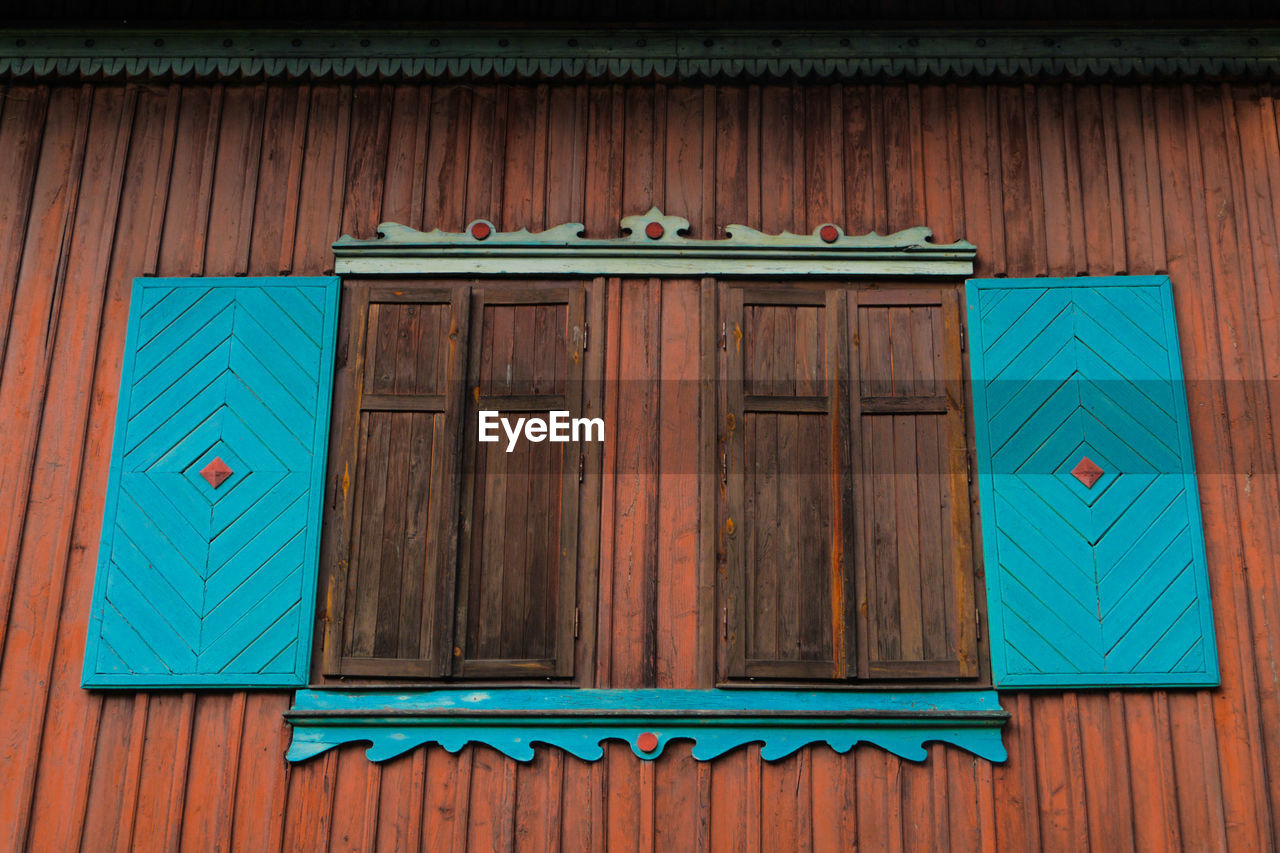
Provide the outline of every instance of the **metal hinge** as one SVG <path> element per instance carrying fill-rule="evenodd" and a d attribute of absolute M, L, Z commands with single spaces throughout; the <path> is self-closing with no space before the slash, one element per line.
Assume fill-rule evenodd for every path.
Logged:
<path fill-rule="evenodd" d="M 722 322 L 719 339 L 719 346 L 722 351 L 727 349 L 727 322 Z"/>
<path fill-rule="evenodd" d="M 722 608 L 722 638 L 727 640 L 728 634 L 727 607 Z"/>
<path fill-rule="evenodd" d="M 960 332 L 962 351 L 967 352 L 967 329 L 963 322 L 960 326 Z"/>
<path fill-rule="evenodd" d="M 578 482 L 580 483 L 584 482 L 585 462 L 584 454 L 580 453 L 578 464 Z"/>
<path fill-rule="evenodd" d="M 981 614 L 978 608 L 975 607 L 975 611 L 976 639 L 980 641 L 982 638 L 982 625 Z"/>
<path fill-rule="evenodd" d="M 589 347 L 589 334 L 590 328 L 588 323 L 584 323 L 583 328 L 583 344 L 582 348 L 583 352 L 587 351 Z"/>
<path fill-rule="evenodd" d="M 968 483 L 972 484 L 973 480 L 972 467 L 972 463 L 969 455 L 966 451 L 965 458 L 966 475 Z"/>
<path fill-rule="evenodd" d="M 575 608 L 574 619 L 574 637 L 575 639 L 579 638 L 580 632 L 580 608 Z"/>

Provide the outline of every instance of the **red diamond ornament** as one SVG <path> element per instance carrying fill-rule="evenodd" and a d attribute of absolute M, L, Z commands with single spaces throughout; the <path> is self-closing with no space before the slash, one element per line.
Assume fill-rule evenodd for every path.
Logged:
<path fill-rule="evenodd" d="M 1105 473 L 1102 469 L 1086 456 L 1082 458 L 1072 470 L 1070 473 L 1090 490 Z"/>
<path fill-rule="evenodd" d="M 199 474 L 215 489 L 219 488 L 233 473 L 229 466 L 219 457 L 215 457 Z"/>

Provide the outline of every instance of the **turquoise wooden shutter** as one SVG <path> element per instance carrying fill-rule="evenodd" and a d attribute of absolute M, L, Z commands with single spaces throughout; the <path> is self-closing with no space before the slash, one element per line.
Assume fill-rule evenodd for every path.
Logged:
<path fill-rule="evenodd" d="M 133 289 L 99 559 L 86 648 L 83 684 L 89 687 L 287 686 L 307 683 L 313 618 L 338 296 L 337 278 L 136 279 Z"/>
<path fill-rule="evenodd" d="M 995 683 L 1002 687 L 1217 685 L 1218 676 L 1203 536 L 1171 288 L 1167 277 L 971 280 L 967 290 L 974 403 L 991 649 Z"/>

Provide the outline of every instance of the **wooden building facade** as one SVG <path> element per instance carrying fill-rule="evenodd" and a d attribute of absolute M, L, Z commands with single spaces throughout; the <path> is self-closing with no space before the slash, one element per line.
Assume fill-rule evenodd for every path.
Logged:
<path fill-rule="evenodd" d="M 586 72 L 544 67 L 433 72 L 133 69 L 110 74 L 80 63 L 8 69 L 0 91 L 0 402 L 5 434 L 0 464 L 0 838 L 9 849 L 658 849 L 1122 849 L 1267 850 L 1280 846 L 1280 537 L 1276 376 L 1280 374 L 1280 127 L 1268 68 L 1237 62 L 1162 69 L 977 67 L 943 73 L 908 63 L 896 71 L 826 68 Z M 679 740 L 650 762 L 614 740 L 594 762 L 542 745 L 527 763 L 474 743 L 454 754 L 432 744 L 374 763 L 357 742 L 289 762 L 291 689 L 94 690 L 80 686 L 135 277 L 331 276 L 340 235 L 374 240 L 380 222 L 461 233 L 479 219 L 500 233 L 580 222 L 587 239 L 618 239 L 620 220 L 654 208 L 688 220 L 691 239 L 721 239 L 728 224 L 805 235 L 833 222 L 848 236 L 928 226 L 940 246 L 966 239 L 976 247 L 973 277 L 1168 276 L 1172 286 L 1195 456 L 1221 686 L 1002 691 L 1004 762 L 935 742 L 919 763 L 864 744 L 842 754 L 818 743 L 771 762 L 754 743 L 702 762 Z M 577 640 L 555 626 L 535 630 L 568 656 L 538 676 L 572 669 L 577 687 L 707 689 L 719 683 L 721 623 L 716 458 L 696 436 L 714 435 L 720 415 L 702 388 L 715 376 L 721 317 L 705 308 L 716 287 L 701 277 L 591 276 L 585 309 L 591 340 L 581 354 L 607 428 L 582 480 L 576 541 L 599 569 L 576 578 Z M 986 608 L 950 647 L 959 674 L 991 687 Z M 322 574 L 311 684 L 355 674 L 358 642 L 322 664 L 327 608 Z M 937 287 L 958 335 L 965 275 Z M 978 505 L 967 564 L 982 566 Z M 978 568 L 968 600 L 980 607 L 986 575 Z"/>

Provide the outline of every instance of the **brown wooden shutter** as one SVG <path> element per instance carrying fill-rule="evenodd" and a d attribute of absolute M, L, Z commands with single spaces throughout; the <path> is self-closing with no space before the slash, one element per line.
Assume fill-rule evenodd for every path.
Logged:
<path fill-rule="evenodd" d="M 331 461 L 331 538 L 330 626 L 326 634 L 326 670 L 333 674 L 437 677 L 449 673 L 454 569 L 456 563 L 458 487 L 463 386 L 469 324 L 468 287 L 405 289 L 359 283 L 349 286 L 343 311 L 348 324 L 347 359 L 339 368 Z"/>
<path fill-rule="evenodd" d="M 852 354 L 852 385 L 859 393 L 851 395 L 855 481 L 858 598 L 867 617 L 860 630 L 859 675 L 872 678 L 963 677 L 978 675 L 965 420 L 958 291 L 940 288 L 894 289 L 849 292 L 855 348 Z"/>
<path fill-rule="evenodd" d="M 728 593 L 727 597 L 728 669 L 732 677 L 817 679 L 845 677 L 854 649 L 847 604 L 843 550 L 850 521 L 847 477 L 848 407 L 841 400 L 846 347 L 845 310 L 840 292 L 792 288 L 774 290 L 729 288 L 726 292 L 726 458 Z"/>
<path fill-rule="evenodd" d="M 459 569 L 454 674 L 471 677 L 562 676 L 572 675 L 581 443 L 532 442 L 521 436 L 509 453 L 507 435 L 500 429 L 497 443 L 477 442 L 477 417 L 479 410 L 496 410 L 509 419 L 533 416 L 545 418 L 554 410 L 568 411 L 571 417 L 581 416 L 585 327 L 583 286 L 515 290 L 507 287 L 477 288 L 473 291 L 471 340 L 467 389 L 463 525 Z"/>

